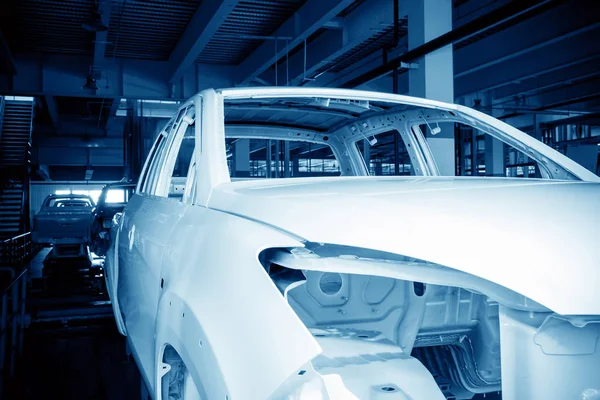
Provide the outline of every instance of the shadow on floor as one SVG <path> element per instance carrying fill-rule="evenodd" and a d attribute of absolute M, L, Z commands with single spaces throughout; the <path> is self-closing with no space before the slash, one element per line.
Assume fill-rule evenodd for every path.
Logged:
<path fill-rule="evenodd" d="M 140 376 L 134 361 L 127 358 L 125 350 L 125 339 L 117 332 L 116 328 L 107 326 L 92 332 L 63 332 L 59 333 L 31 332 L 25 337 L 24 353 L 20 367 L 20 382 L 14 387 L 21 387 L 10 398 L 28 400 L 47 398 L 69 400 L 119 400 L 140 399 Z"/>

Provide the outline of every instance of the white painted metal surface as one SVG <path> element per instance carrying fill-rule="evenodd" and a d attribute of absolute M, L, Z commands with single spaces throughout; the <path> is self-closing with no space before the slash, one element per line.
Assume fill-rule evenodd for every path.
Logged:
<path fill-rule="evenodd" d="M 591 239 L 600 237 L 600 185 L 586 182 L 458 177 L 423 178 L 419 177 L 358 177 L 297 179 L 292 182 L 252 181 L 222 185 L 214 190 L 209 207 L 266 223 L 312 242 L 325 243 L 365 248 L 409 256 L 466 272 L 496 283 L 522 294 L 561 314 L 600 314 L 600 304 L 596 291 L 600 282 L 600 252 Z M 536 206 L 524 214 L 523 199 Z M 563 204 L 577 204 L 576 208 L 564 208 Z M 573 273 L 573 262 L 582 273 Z M 349 213 L 361 218 L 348 218 Z M 470 238 L 465 249 L 465 237 Z"/>
<path fill-rule="evenodd" d="M 528 368 L 517 369 L 504 383 L 499 365 L 509 351 L 519 364 L 519 346 L 532 346 L 529 336 L 499 325 L 512 315 L 504 310 L 531 316 L 534 320 L 568 320 L 576 326 L 581 315 L 592 328 L 600 321 L 600 299 L 594 294 L 599 285 L 600 179 L 562 155 L 498 120 L 464 107 L 402 96 L 343 90 L 292 88 L 205 90 L 182 106 L 186 111 L 171 121 L 159 136 L 144 167 L 137 191 L 117 220 L 106 262 L 107 282 L 120 332 L 126 335 L 152 399 L 331 399 L 409 399 L 465 398 L 506 387 L 508 398 L 542 398 L 543 377 L 528 387 L 527 396 L 513 388 L 529 375 Z M 424 121 L 453 121 L 469 124 L 520 150 L 538 163 L 543 179 L 467 178 L 441 177 L 427 143 L 415 126 Z M 227 172 L 225 136 L 249 137 L 253 134 L 271 139 L 294 140 L 303 135 L 312 142 L 329 144 L 340 163 L 344 177 L 231 181 Z M 354 110 L 345 122 L 316 131 L 301 125 L 276 129 L 257 118 L 227 126 L 226 107 L 243 102 L 268 110 L 314 104 L 333 111 Z M 394 128 L 409 146 L 415 177 L 368 177 L 364 162 L 354 143 L 364 137 Z M 171 172 L 186 127 L 193 127 L 195 149 L 182 196 L 170 196 Z M 555 378 L 564 394 L 589 393 L 600 388 L 591 372 L 578 380 Z M 532 326 L 544 349 L 563 337 L 563 328 L 540 324 Z M 571 352 L 571 373 L 590 368 L 591 353 Z M 595 329 L 567 330 L 568 340 L 592 342 L 600 333 Z"/>

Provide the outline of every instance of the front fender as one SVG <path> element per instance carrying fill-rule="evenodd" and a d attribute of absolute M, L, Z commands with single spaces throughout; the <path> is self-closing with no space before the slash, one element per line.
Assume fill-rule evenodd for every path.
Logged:
<path fill-rule="evenodd" d="M 188 367 L 198 387 L 202 387 L 210 398 L 244 399 L 268 399 L 290 376 L 294 376 L 302 367 L 321 352 L 321 348 L 281 294 L 257 258 L 266 247 L 300 247 L 302 243 L 281 232 L 258 223 L 225 213 L 192 205 L 174 229 L 164 255 L 161 276 L 161 297 L 156 326 L 157 337 L 155 359 L 162 361 L 160 354 L 165 344 L 179 343 L 177 350 L 193 361 Z"/>
<path fill-rule="evenodd" d="M 209 338 L 203 329 L 198 316 L 186 301 L 173 292 L 169 292 L 164 294 L 159 303 L 156 334 L 156 373 L 154 377 L 154 385 L 155 391 L 153 399 L 162 400 L 162 379 L 163 375 L 162 363 L 165 350 L 168 345 L 174 348 L 181 358 L 190 374 L 202 399 L 226 399 L 227 389 Z"/>

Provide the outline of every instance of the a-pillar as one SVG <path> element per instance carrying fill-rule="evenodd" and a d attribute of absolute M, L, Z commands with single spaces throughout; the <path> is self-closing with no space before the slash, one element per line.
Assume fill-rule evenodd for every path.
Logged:
<path fill-rule="evenodd" d="M 409 95 L 452 103 L 454 102 L 453 48 L 451 44 L 425 55 L 423 58 L 414 61 L 418 64 L 418 68 L 409 70 Z M 446 33 L 452 29 L 452 0 L 410 0 L 408 7 L 408 37 L 409 51 Z M 454 131 L 448 123 L 442 130 L 434 138 L 428 133 L 427 140 L 437 164 L 441 175 L 455 176 L 455 162 Z"/>
<path fill-rule="evenodd" d="M 235 157 L 235 177 L 248 177 L 250 174 L 250 144 L 249 139 L 238 139 L 235 143 L 235 149 L 234 153 Z"/>

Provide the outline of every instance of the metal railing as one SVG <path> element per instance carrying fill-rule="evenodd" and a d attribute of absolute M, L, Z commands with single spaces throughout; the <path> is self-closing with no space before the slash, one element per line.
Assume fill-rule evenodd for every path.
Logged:
<path fill-rule="evenodd" d="M 4 96 L 0 96 L 0 139 L 2 135 L 2 128 L 4 113 L 5 104 L 5 100 Z"/>
<path fill-rule="evenodd" d="M 33 257 L 38 252 L 41 247 L 31 242 L 31 233 L 28 232 L 9 239 L 7 239 L 0 243 L 0 266 L 5 267 L 18 267 L 23 265 Z"/>
<path fill-rule="evenodd" d="M 0 242 L 0 284 L 0 313 L 0 397 L 2 396 L 5 380 L 15 378 L 16 363 L 23 350 L 24 330 L 28 325 L 26 311 L 27 280 L 28 274 L 27 264 L 37 253 L 41 247 L 31 242 L 31 233 L 29 232 Z"/>
<path fill-rule="evenodd" d="M 15 368 L 17 359 L 22 353 L 23 348 L 24 330 L 26 326 L 25 309 L 27 282 L 27 268 L 23 268 L 17 275 L 14 269 L 9 267 L 0 267 L 0 274 L 9 274 L 11 283 L 0 293 L 0 307 L 1 311 L 0 322 L 0 394 L 3 393 L 5 378 L 13 379 L 15 375 Z"/>

